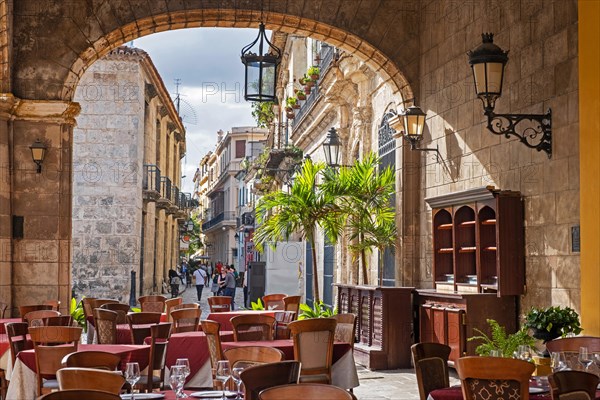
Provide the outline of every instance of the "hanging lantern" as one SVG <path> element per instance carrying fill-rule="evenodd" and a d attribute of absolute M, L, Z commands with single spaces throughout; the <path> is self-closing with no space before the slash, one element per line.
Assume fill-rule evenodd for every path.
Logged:
<path fill-rule="evenodd" d="M 251 43 L 243 48 L 241 52 L 241 58 L 242 62 L 245 66 L 245 91 L 244 97 L 246 101 L 255 101 L 262 102 L 271 101 L 276 102 L 276 88 L 277 70 L 278 66 L 281 61 L 281 50 L 272 44 L 266 37 L 264 24 L 261 21 L 257 38 Z M 258 52 L 255 53 L 251 51 L 258 44 Z"/>

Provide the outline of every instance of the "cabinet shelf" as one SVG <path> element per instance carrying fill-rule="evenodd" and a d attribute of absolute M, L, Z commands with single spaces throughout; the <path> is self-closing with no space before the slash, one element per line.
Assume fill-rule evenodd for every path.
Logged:
<path fill-rule="evenodd" d="M 453 253 L 454 249 L 452 248 L 440 248 L 439 250 L 438 248 L 438 253 L 443 254 L 449 254 Z"/>
<path fill-rule="evenodd" d="M 496 219 L 487 219 L 480 222 L 482 223 L 480 224 L 485 225 L 495 225 L 496 223 Z"/>
<path fill-rule="evenodd" d="M 440 230 L 451 230 L 453 225 L 450 223 L 446 224 L 442 224 L 438 225 L 437 229 Z"/>
<path fill-rule="evenodd" d="M 460 226 L 463 227 L 474 227 L 476 223 L 476 221 L 472 220 L 474 221 L 465 221 L 460 223 Z"/>
<path fill-rule="evenodd" d="M 484 247 L 484 251 L 494 252 L 497 251 L 497 247 L 495 246 L 487 246 L 489 247 Z"/>
<path fill-rule="evenodd" d="M 476 251 L 476 247 L 472 246 L 474 247 L 461 247 L 459 250 L 460 253 L 465 253 L 474 252 Z"/>

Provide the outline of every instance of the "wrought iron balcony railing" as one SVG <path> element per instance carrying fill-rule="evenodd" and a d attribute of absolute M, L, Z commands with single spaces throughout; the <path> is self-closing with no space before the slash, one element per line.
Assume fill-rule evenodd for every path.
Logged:
<path fill-rule="evenodd" d="M 228 224 L 235 225 L 236 221 L 237 213 L 234 211 L 230 211 L 226 212 L 222 212 L 218 214 L 213 218 L 207 221 L 202 224 L 202 231 L 206 231 L 214 227 L 218 224 L 222 222 Z"/>

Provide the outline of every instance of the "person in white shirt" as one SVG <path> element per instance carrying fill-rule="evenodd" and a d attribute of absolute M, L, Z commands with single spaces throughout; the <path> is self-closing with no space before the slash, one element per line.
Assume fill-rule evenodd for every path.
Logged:
<path fill-rule="evenodd" d="M 196 286 L 198 302 L 202 301 L 201 300 L 202 291 L 207 279 L 207 273 L 201 266 L 194 271 L 195 284 Z"/>

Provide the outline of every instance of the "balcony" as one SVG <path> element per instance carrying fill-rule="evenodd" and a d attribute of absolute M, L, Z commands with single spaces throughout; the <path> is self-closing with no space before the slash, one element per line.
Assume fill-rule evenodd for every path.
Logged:
<path fill-rule="evenodd" d="M 179 202 L 179 189 L 177 186 L 173 185 L 171 186 L 170 197 L 170 204 L 168 208 L 166 210 L 168 214 L 174 214 L 178 212 L 179 210 L 178 204 Z"/>
<path fill-rule="evenodd" d="M 210 230 L 218 228 L 222 226 L 229 226 L 236 227 L 236 219 L 237 213 L 234 211 L 229 211 L 227 212 L 222 212 L 218 214 L 213 218 L 207 221 L 202 224 L 202 231 L 207 232 Z"/>
<path fill-rule="evenodd" d="M 157 201 L 160 197 L 160 190 L 161 182 L 160 169 L 156 165 L 150 164 L 143 164 L 143 175 L 142 179 L 143 183 L 143 200 L 149 202 Z"/>
<path fill-rule="evenodd" d="M 172 193 L 171 186 L 171 180 L 167 177 L 160 177 L 160 195 L 157 201 L 157 208 L 168 209 L 171 205 L 171 191 Z"/>

